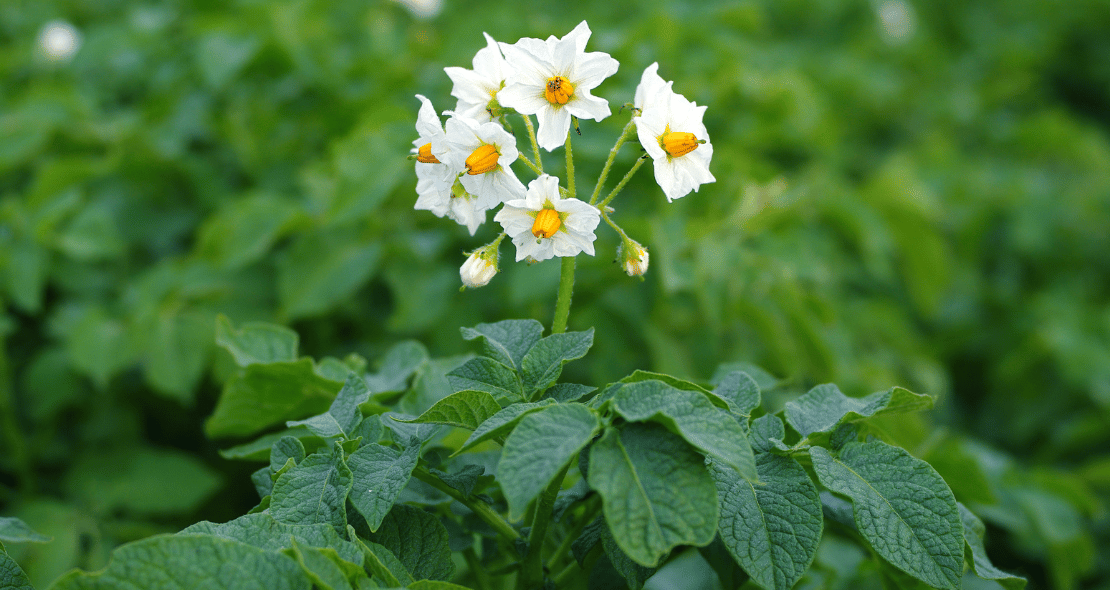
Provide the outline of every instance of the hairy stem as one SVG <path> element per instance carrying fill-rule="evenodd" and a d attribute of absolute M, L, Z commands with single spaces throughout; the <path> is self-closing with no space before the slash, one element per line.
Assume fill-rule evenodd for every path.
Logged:
<path fill-rule="evenodd" d="M 573 133 L 568 131 L 567 139 L 565 144 L 566 162 L 567 187 L 570 198 L 575 198 L 576 196 L 574 166 L 571 140 Z"/>
<path fill-rule="evenodd" d="M 548 527 L 551 520 L 553 506 L 564 479 L 571 464 L 569 460 L 546 490 L 542 493 L 537 501 L 535 516 L 528 539 L 529 543 L 528 551 L 521 564 L 521 569 L 517 579 L 517 590 L 534 590 L 542 587 L 544 579 L 544 570 L 542 558 L 542 550 Z"/>
<path fill-rule="evenodd" d="M 593 205 L 596 203 L 601 190 L 608 175 L 610 169 L 620 149 L 626 140 L 635 130 L 635 125 L 631 119 L 623 130 L 612 149 L 600 175 L 592 195 L 589 203 Z"/>
<path fill-rule="evenodd" d="M 482 501 L 464 496 L 461 492 L 451 487 L 429 472 L 424 467 L 418 466 L 413 472 L 414 477 L 432 486 L 466 506 L 496 531 L 508 540 L 513 542 L 521 538 L 518 532 L 499 514 Z"/>
<path fill-rule="evenodd" d="M 477 590 L 491 590 L 492 585 L 488 574 L 482 566 L 473 547 L 467 547 L 463 552 L 463 556 L 472 575 L 477 585 Z"/>
<path fill-rule="evenodd" d="M 604 208 L 625 186 L 638 169 L 646 161 L 647 157 L 646 156 L 638 159 L 635 163 L 618 184 L 598 206 L 599 209 L 604 210 Z"/>
<path fill-rule="evenodd" d="M 597 514 L 601 508 L 601 501 L 600 496 L 596 494 L 592 494 L 584 503 L 584 510 L 578 521 L 568 532 L 565 538 L 556 551 L 552 554 L 547 563 L 548 570 L 554 570 L 563 557 L 569 552 L 572 544 L 579 537 L 586 526 L 595 519 Z"/>
<path fill-rule="evenodd" d="M 535 129 L 529 115 L 521 115 L 524 120 L 533 151 L 535 160 L 533 169 L 537 170 L 537 174 L 542 174 L 543 172 L 539 146 L 536 138 Z"/>
<path fill-rule="evenodd" d="M 526 164 L 537 176 L 543 174 L 543 172 L 541 168 L 537 166 L 537 164 L 532 162 L 529 158 L 522 153 L 518 153 L 518 159 Z"/>
<path fill-rule="evenodd" d="M 552 334 L 564 333 L 566 331 L 573 290 L 576 256 L 562 257 L 560 281 L 552 327 Z"/>

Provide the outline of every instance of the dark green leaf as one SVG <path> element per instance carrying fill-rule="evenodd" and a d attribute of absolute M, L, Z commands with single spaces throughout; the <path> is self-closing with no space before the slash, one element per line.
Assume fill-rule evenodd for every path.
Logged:
<path fill-rule="evenodd" d="M 504 436 L 508 434 L 525 415 L 556 404 L 555 400 L 545 399 L 538 402 L 519 403 L 508 406 L 479 425 L 459 450 L 455 453 L 456 455 L 473 447 L 485 441 Z"/>
<path fill-rule="evenodd" d="M 327 412 L 304 420 L 294 421 L 287 421 L 286 426 L 291 428 L 299 426 L 304 426 L 318 436 L 325 438 L 339 436 L 346 438 L 351 438 L 351 434 L 363 419 L 358 406 L 368 401 L 370 396 L 370 392 L 364 380 L 353 373 L 349 373 L 345 383 L 336 396 Z"/>
<path fill-rule="evenodd" d="M 364 553 L 366 566 L 374 576 L 390 587 L 406 587 L 414 581 L 412 576 L 397 557 L 387 548 L 377 543 L 361 539 L 354 533 L 353 529 L 349 529 L 351 538 L 357 543 Z"/>
<path fill-rule="evenodd" d="M 336 445 L 330 453 L 316 453 L 306 458 L 292 469 L 280 476 L 274 484 L 270 512 L 279 522 L 290 524 L 329 524 L 342 531 L 346 526 L 345 502 L 352 486 L 352 473 L 343 460 L 343 450 Z"/>
<path fill-rule="evenodd" d="M 71 498 L 79 499 L 86 508 L 104 514 L 122 510 L 133 515 L 160 515 L 185 514 L 200 506 L 221 487 L 221 476 L 196 456 L 176 449 L 161 449 L 153 447 L 126 447 L 121 449 L 88 452 L 75 457 L 64 481 L 65 487 Z"/>
<path fill-rule="evenodd" d="M 485 468 L 479 465 L 465 465 L 462 469 L 455 473 L 449 473 L 441 471 L 437 469 L 431 469 L 430 472 L 451 487 L 459 491 L 465 496 L 470 496 L 478 480 L 485 472 Z"/>
<path fill-rule="evenodd" d="M 928 464 L 913 457 L 903 450 L 878 441 L 864 443 L 850 443 L 835 457 L 821 447 L 813 447 L 810 451 L 815 471 L 825 487 L 852 500 L 857 528 L 879 555 L 903 571 L 936 588 L 959 588 L 963 565 L 963 527 L 954 497 L 945 482 Z"/>
<path fill-rule="evenodd" d="M 627 556 L 616 543 L 610 531 L 608 526 L 603 526 L 600 531 L 599 538 L 604 551 L 612 566 L 626 581 L 629 590 L 642 590 L 644 582 L 658 571 L 658 568 L 642 566 Z"/>
<path fill-rule="evenodd" d="M 437 402 L 419 417 L 412 420 L 397 420 L 404 422 L 445 424 L 474 430 L 482 423 L 502 409 L 492 395 L 483 391 L 465 390 L 455 393 Z"/>
<path fill-rule="evenodd" d="M 718 510 L 715 485 L 704 464 L 704 459 L 683 440 L 660 426 L 652 424 L 633 423 L 620 430 L 611 427 L 590 449 L 589 484 L 602 496 L 605 519 L 618 546 L 635 562 L 652 568 L 677 545 L 701 546 L 710 543 L 716 533 Z"/>
<path fill-rule="evenodd" d="M 584 528 L 578 538 L 573 541 L 571 547 L 572 554 L 580 566 L 585 566 L 585 560 L 590 551 L 595 547 L 600 540 L 603 530 L 608 534 L 604 518 L 602 516 L 598 516 Z"/>
<path fill-rule="evenodd" d="M 311 359 L 303 358 L 297 361 L 266 364 L 250 364 L 244 368 L 242 374 L 232 378 L 226 385 L 214 411 L 205 424 L 205 431 L 211 437 L 246 436 L 289 419 L 325 412 L 343 385 L 324 378 L 316 373 Z"/>
<path fill-rule="evenodd" d="M 371 531 L 376 531 L 409 480 L 419 458 L 420 445 L 410 446 L 400 453 L 390 448 L 375 444 L 371 444 L 362 447 L 347 457 L 347 463 L 353 475 L 353 485 L 350 495 L 350 501 L 365 519 Z"/>
<path fill-rule="evenodd" d="M 761 404 L 761 393 L 758 385 L 752 377 L 741 371 L 734 371 L 725 375 L 719 382 L 712 392 L 728 402 L 730 410 L 740 415 L 750 415 L 752 411 Z"/>
<path fill-rule="evenodd" d="M 498 465 L 497 476 L 509 507 L 509 520 L 516 520 L 522 516 L 529 503 L 547 487 L 568 463 L 594 437 L 600 427 L 597 416 L 588 408 L 578 403 L 552 406 L 524 416 L 507 439 Z"/>
<path fill-rule="evenodd" d="M 776 446 L 772 443 L 772 439 L 780 441 L 785 437 L 785 426 L 781 418 L 768 414 L 756 419 L 752 423 L 749 438 L 750 443 L 753 449 L 757 453 L 763 453 L 770 452 Z"/>
<path fill-rule="evenodd" d="M 0 588 L 7 590 L 35 590 L 26 575 L 17 563 L 4 551 L 0 549 Z"/>
<path fill-rule="evenodd" d="M 297 438 L 290 436 L 284 436 L 273 444 L 270 455 L 270 469 L 275 473 L 281 469 L 289 459 L 293 459 L 294 463 L 300 463 L 306 456 L 306 452 L 303 444 Z"/>
<path fill-rule="evenodd" d="M 233 357 L 238 365 L 242 367 L 256 363 L 264 364 L 282 362 L 291 362 L 296 360 L 299 336 L 294 331 L 282 326 L 263 323 L 244 323 L 239 330 L 235 330 L 229 319 L 221 313 L 216 319 L 216 343 L 228 351 Z"/>
<path fill-rule="evenodd" d="M 538 341 L 527 353 L 521 361 L 522 373 L 526 398 L 531 399 L 536 392 L 545 390 L 553 384 L 561 374 L 563 365 L 569 361 L 581 358 L 587 353 L 593 343 L 594 330 L 592 328 L 583 332 L 570 332 L 562 334 L 552 334 Z"/>
<path fill-rule="evenodd" d="M 370 391 L 375 395 L 386 392 L 404 391 L 407 387 L 407 381 L 428 359 L 428 353 L 424 346 L 418 342 L 409 340 L 401 342 L 393 346 L 381 360 L 378 372 L 366 375 L 366 380 Z"/>
<path fill-rule="evenodd" d="M 523 399 L 519 378 L 514 370 L 488 357 L 478 357 L 468 361 L 463 365 L 448 373 L 447 377 L 451 385 L 456 391 L 473 390 L 486 392 L 499 399 L 518 401 Z"/>
<path fill-rule="evenodd" d="M 226 523 L 216 524 L 204 521 L 195 524 L 181 531 L 181 534 L 205 534 L 238 541 L 269 551 L 277 551 L 292 547 L 291 542 L 294 538 L 303 545 L 321 548 L 332 548 L 344 561 L 361 562 L 362 551 L 352 543 L 344 540 L 332 526 L 326 524 L 302 525 L 280 523 L 267 513 L 245 515 Z"/>
<path fill-rule="evenodd" d="M 993 565 L 988 556 L 984 545 L 985 527 L 981 521 L 968 509 L 961 503 L 957 503 L 963 527 L 963 534 L 968 555 L 967 560 L 971 565 L 976 575 L 985 580 L 994 580 L 1008 590 L 1022 590 L 1028 584 L 1026 579 L 1006 573 Z"/>
<path fill-rule="evenodd" d="M 884 392 L 878 392 L 862 398 L 848 398 L 833 383 L 818 386 L 796 399 L 786 403 L 785 412 L 787 422 L 805 438 L 814 433 L 832 432 L 840 424 L 859 420 L 884 414 L 910 412 L 932 408 L 934 400 L 930 396 L 913 393 L 898 386 Z"/>
<path fill-rule="evenodd" d="M 501 363 L 518 371 L 522 371 L 522 360 L 526 353 L 540 340 L 544 328 L 537 320 L 509 320 L 488 324 L 479 324 L 471 328 L 461 328 L 463 338 L 467 340 L 483 338 L 487 356 L 491 357 Z"/>
<path fill-rule="evenodd" d="M 371 535 L 370 540 L 380 544 L 394 554 L 415 579 L 447 580 L 453 576 L 455 567 L 451 557 L 448 533 L 437 517 L 427 512 L 398 503 L 390 511 L 377 531 Z"/>
<path fill-rule="evenodd" d="M 291 549 L 285 552 L 295 559 L 302 570 L 319 590 L 353 590 L 346 574 L 336 562 L 341 560 L 332 549 L 321 549 L 302 545 L 293 539 Z"/>

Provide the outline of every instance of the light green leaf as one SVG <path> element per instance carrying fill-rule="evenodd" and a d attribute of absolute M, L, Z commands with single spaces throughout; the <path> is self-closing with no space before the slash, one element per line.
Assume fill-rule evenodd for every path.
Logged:
<path fill-rule="evenodd" d="M 597 389 L 596 387 L 589 386 L 571 383 L 557 383 L 544 392 L 543 399 L 552 399 L 561 403 L 567 403 L 579 401 L 583 397 Z"/>
<path fill-rule="evenodd" d="M 479 324 L 471 328 L 465 327 L 461 328 L 463 338 L 467 340 L 483 338 L 485 346 L 486 355 L 501 363 L 518 371 L 522 371 L 522 360 L 526 353 L 540 340 L 543 330 L 542 324 L 536 320 L 528 319 L 526 320 L 506 320 L 490 324 Z"/>
<path fill-rule="evenodd" d="M 402 504 L 397 504 L 391 509 L 378 530 L 371 535 L 369 540 L 383 546 L 399 559 L 407 571 L 411 572 L 414 579 L 448 580 L 454 575 L 455 567 L 451 555 L 447 530 L 437 517 L 425 511 Z"/>
<path fill-rule="evenodd" d="M 684 441 L 661 426 L 648 423 L 631 423 L 620 429 L 610 428 L 591 448 L 588 475 L 589 484 L 602 496 L 605 519 L 618 546 L 633 560 L 646 567 L 654 567 L 675 547 L 681 545 L 703 546 L 711 542 L 716 532 L 718 517 L 717 495 L 715 485 L 704 464 L 704 459 Z"/>
<path fill-rule="evenodd" d="M 447 378 L 451 385 L 456 391 L 473 390 L 487 392 L 495 397 L 515 401 L 524 400 L 519 379 L 514 370 L 488 357 L 477 357 L 448 373 Z"/>
<path fill-rule="evenodd" d="M 369 280 L 376 270 L 382 249 L 379 242 L 357 236 L 329 231 L 305 235 L 298 239 L 278 262 L 278 293 L 283 317 L 290 320 L 320 315 L 338 303 L 346 300 L 359 288 Z"/>
<path fill-rule="evenodd" d="M 761 404 L 761 392 L 758 384 L 751 376 L 741 371 L 734 371 L 725 375 L 719 382 L 712 392 L 728 402 L 730 410 L 741 415 L 750 415 L 752 411 Z"/>
<path fill-rule="evenodd" d="M 428 354 L 426 349 L 420 342 L 410 340 L 400 342 L 392 347 L 381 359 L 378 372 L 367 374 L 366 380 L 371 392 L 375 395 L 387 392 L 404 391 L 407 387 L 407 381 L 428 359 Z"/>
<path fill-rule="evenodd" d="M 303 546 L 294 539 L 290 542 L 292 546 L 286 553 L 295 559 L 302 570 L 319 590 L 353 590 L 353 589 L 344 572 L 336 562 L 340 560 L 334 550 Z M 326 554 L 325 550 L 335 556 L 334 560 Z"/>
<path fill-rule="evenodd" d="M 26 542 L 43 543 L 50 542 L 52 538 L 36 532 L 22 520 L 12 517 L 0 517 L 0 541 L 11 543 L 22 543 Z"/>
<path fill-rule="evenodd" d="M 315 453 L 278 478 L 274 485 L 270 509 L 271 515 L 280 522 L 291 524 L 309 524 L 326 523 L 342 531 L 346 526 L 345 502 L 352 486 L 352 473 L 344 462 L 342 449 L 336 444 L 330 453 Z"/>
<path fill-rule="evenodd" d="M 313 434 L 304 428 L 295 428 L 293 429 L 284 429 L 280 431 L 263 435 L 253 441 L 218 451 L 222 458 L 232 460 L 255 461 L 268 462 L 270 457 L 273 444 L 283 437 L 288 436 L 298 439 L 307 452 L 311 452 L 323 445 L 323 440 Z"/>
<path fill-rule="evenodd" d="M 179 590 L 183 588 L 204 588 L 208 590 L 308 590 L 312 585 L 294 560 L 282 554 L 270 552 L 233 540 L 205 535 L 152 536 L 117 548 L 107 568 L 97 573 L 74 571 L 58 580 L 50 589 L 55 590 L 117 590 L 124 588 L 151 590 Z"/>
<path fill-rule="evenodd" d="M 352 527 L 348 527 L 349 535 L 356 542 L 363 552 L 366 566 L 370 571 L 372 575 L 383 583 L 391 587 L 402 587 L 413 582 L 412 576 L 397 557 L 387 548 L 377 543 L 365 540 L 357 536 Z"/>
<path fill-rule="evenodd" d="M 599 420 L 591 410 L 581 404 L 562 404 L 549 407 L 523 417 L 506 441 L 497 470 L 497 476 L 508 504 L 510 521 L 519 519 L 533 499 L 549 486 L 562 469 L 594 436 L 600 428 Z"/>
<path fill-rule="evenodd" d="M 321 377 L 315 372 L 312 360 L 307 357 L 293 362 L 278 362 L 267 364 L 250 364 L 226 384 L 214 411 L 205 424 L 205 432 L 212 438 L 232 436 L 247 436 L 291 418 L 313 415 L 326 411 L 343 384 Z"/>
<path fill-rule="evenodd" d="M 84 506 L 99 514 L 107 514 L 121 510 L 134 515 L 163 515 L 186 514 L 198 507 L 215 493 L 221 487 L 221 476 L 194 455 L 174 449 L 163 449 L 152 447 L 126 447 L 109 451 L 86 452 L 76 457 L 63 483 L 70 497 L 79 498 Z"/>
<path fill-rule="evenodd" d="M 483 391 L 463 390 L 455 393 L 440 400 L 417 418 L 412 420 L 397 420 L 403 422 L 444 424 L 473 430 L 486 420 L 501 410 L 501 407 L 489 393 Z"/>
<path fill-rule="evenodd" d="M 237 269 L 260 259 L 269 251 L 275 241 L 292 226 L 300 213 L 300 207 L 291 200 L 263 193 L 240 198 L 226 200 L 218 211 L 208 217 L 198 230 L 196 252 L 220 268 Z"/>
<path fill-rule="evenodd" d="M 376 531 L 390 510 L 400 493 L 407 484 L 419 459 L 420 445 L 413 445 L 405 448 L 403 452 L 398 452 L 390 448 L 375 444 L 370 444 L 362 447 L 347 457 L 347 463 L 352 472 L 354 481 L 350 496 L 351 503 L 365 519 L 371 531 Z"/>
<path fill-rule="evenodd" d="M 354 373 L 350 373 L 345 383 L 338 393 L 327 412 L 304 420 L 286 422 L 286 427 L 304 426 L 318 436 L 325 438 L 339 436 L 346 438 L 351 438 L 351 434 L 363 419 L 358 406 L 368 401 L 370 397 L 370 392 L 365 381 Z"/>
<path fill-rule="evenodd" d="M 271 448 L 270 459 L 270 469 L 275 473 L 279 471 L 286 463 L 290 459 L 294 460 L 294 464 L 300 463 L 306 456 L 306 451 L 304 446 L 299 439 L 291 436 L 285 436 L 274 442 Z"/>
<path fill-rule="evenodd" d="M 343 539 L 337 531 L 329 524 L 319 524 L 301 525 L 278 522 L 268 513 L 246 514 L 226 523 L 216 524 L 205 521 L 194 524 L 181 531 L 181 534 L 205 534 L 234 540 L 269 551 L 277 551 L 291 547 L 291 540 L 295 539 L 304 545 L 322 548 L 326 547 L 334 549 L 342 559 L 356 563 L 361 562 L 362 552 L 356 545 Z"/>
<path fill-rule="evenodd" d="M 954 497 L 944 480 L 926 463 L 909 455 L 905 450 L 877 441 L 865 443 L 848 443 L 835 458 L 822 447 L 810 448 L 814 469 L 822 485 L 851 499 L 857 528 L 879 555 L 903 571 L 936 588 L 959 588 L 963 566 L 963 527 Z"/>
<path fill-rule="evenodd" d="M 985 580 L 994 580 L 1008 590 L 1021 590 L 1026 587 L 1027 579 L 1006 573 L 993 565 L 988 556 L 984 545 L 985 527 L 981 520 L 961 503 L 957 502 L 958 508 L 963 526 L 963 534 L 966 544 L 967 560 L 971 565 L 977 576 Z"/>
<path fill-rule="evenodd" d="M 594 328 L 582 332 L 571 332 L 550 335 L 538 341 L 525 355 L 521 362 L 521 366 L 526 398 L 531 400 L 535 393 L 545 390 L 553 384 L 561 374 L 563 365 L 572 360 L 583 358 L 593 344 Z"/>
<path fill-rule="evenodd" d="M 4 590 L 35 590 L 26 575 L 17 563 L 4 551 L 0 549 L 0 587 Z"/>
<path fill-rule="evenodd" d="M 228 351 L 239 366 L 243 367 L 256 363 L 265 363 L 292 362 L 296 360 L 299 337 L 296 332 L 285 327 L 268 323 L 250 322 L 243 324 L 239 330 L 235 330 L 230 320 L 222 313 L 216 319 L 216 343 Z"/>
<path fill-rule="evenodd" d="M 454 455 L 461 453 L 485 441 L 504 436 L 508 434 L 525 415 L 556 404 L 555 400 L 545 399 L 537 402 L 519 403 L 511 405 L 498 412 L 480 424 L 471 435 Z"/>
<path fill-rule="evenodd" d="M 151 319 L 148 327 L 144 359 L 144 374 L 150 384 L 159 391 L 189 407 L 193 404 L 196 387 L 207 365 L 212 349 L 213 325 L 211 312 L 200 310 L 182 310 L 172 307 L 161 310 Z"/>
<path fill-rule="evenodd" d="M 701 393 L 677 389 L 661 381 L 649 380 L 624 385 L 613 398 L 613 408 L 625 419 L 634 422 L 651 420 L 660 423 L 706 454 L 724 462 L 752 481 L 757 480 L 753 454 L 743 428 L 730 414 L 717 408 Z"/>
<path fill-rule="evenodd" d="M 760 484 L 754 485 L 727 466 L 715 462 L 709 469 L 716 482 L 721 515 L 718 527 L 723 541 L 729 552 L 758 585 L 768 590 L 790 590 L 807 570 L 815 557 L 823 528 L 823 513 L 817 490 L 804 469 L 793 458 L 761 453 L 755 457 Z"/>
<path fill-rule="evenodd" d="M 884 392 L 878 392 L 862 398 L 848 398 L 834 384 L 825 384 L 815 387 L 805 394 L 785 404 L 785 414 L 788 423 L 804 437 L 814 433 L 830 432 L 843 423 L 852 422 L 884 414 L 911 412 L 931 408 L 934 402 L 933 397 L 914 393 L 899 387 L 894 387 Z"/>

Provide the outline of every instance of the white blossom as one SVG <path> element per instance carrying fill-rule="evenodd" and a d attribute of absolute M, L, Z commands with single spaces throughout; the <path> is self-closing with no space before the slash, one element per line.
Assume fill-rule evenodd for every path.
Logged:
<path fill-rule="evenodd" d="M 544 174 L 530 182 L 525 198 L 506 202 L 494 219 L 501 224 L 516 246 L 516 261 L 530 259 L 540 261 L 556 256 L 576 256 L 580 251 L 594 256 L 595 230 L 600 220 L 599 211 L 593 206 L 574 198 L 562 198 L 559 191 L 558 178 Z"/>
<path fill-rule="evenodd" d="M 637 100 L 643 100 L 643 110 L 634 118 L 640 143 L 653 159 L 655 177 L 669 201 L 686 196 L 691 190 L 696 192 L 701 184 L 714 182 L 715 178 L 709 170 L 713 149 L 706 129 L 702 121 L 706 107 L 697 105 L 671 89 L 672 82 L 662 86 L 650 79 L 649 73 L 645 71 L 644 78 L 637 92 Z"/>
<path fill-rule="evenodd" d="M 656 62 L 647 67 L 642 75 L 640 84 L 637 86 L 634 97 L 633 106 L 639 111 L 652 108 L 658 100 L 666 96 L 671 90 L 673 82 L 669 82 L 662 79 L 658 74 L 658 63 Z"/>
<path fill-rule="evenodd" d="M 453 116 L 446 122 L 446 136 L 449 149 L 446 156 L 452 170 L 459 174 L 459 180 L 466 192 L 477 197 L 478 205 L 486 210 L 506 201 L 523 197 L 526 189 L 509 166 L 519 157 L 515 137 L 495 122 L 479 123 L 471 119 Z"/>
<path fill-rule="evenodd" d="M 484 286 L 498 273 L 498 254 L 496 248 L 490 252 L 488 247 L 473 251 L 460 268 L 460 279 L 466 287 L 473 288 Z"/>
<path fill-rule="evenodd" d="M 646 248 L 637 242 L 626 238 L 622 242 L 618 249 L 618 259 L 620 260 L 622 267 L 629 276 L 641 276 L 646 273 L 649 265 L 649 254 Z"/>
<path fill-rule="evenodd" d="M 498 94 L 501 105 L 513 108 L 519 113 L 537 116 L 539 123 L 537 139 L 539 145 L 549 151 L 564 144 L 569 130 L 572 115 L 581 119 L 601 120 L 610 115 L 608 101 L 591 95 L 590 91 L 618 70 L 618 61 L 603 52 L 584 52 L 591 31 L 584 21 L 560 40 L 551 35 L 546 41 L 532 38 L 523 38 L 513 45 L 501 44 L 501 48 L 512 69 L 506 81 L 506 87 Z"/>
<path fill-rule="evenodd" d="M 483 33 L 487 42 L 487 46 L 479 50 L 472 60 L 473 71 L 460 67 L 448 67 L 444 70 L 453 82 L 452 95 L 458 99 L 454 112 L 456 116 L 469 118 L 482 122 L 492 121 L 500 107 L 497 102 L 497 94 L 505 84 L 506 74 L 509 69 L 497 43 L 490 35 Z"/>
<path fill-rule="evenodd" d="M 423 96 L 417 95 L 422 104 L 418 114 L 416 127 L 419 137 L 414 143 L 412 151 L 416 156 L 417 190 L 418 198 L 413 209 L 430 211 L 438 217 L 447 217 L 467 227 L 472 236 L 485 220 L 486 212 L 490 207 L 482 205 L 477 197 L 468 193 L 456 180 L 458 172 L 453 168 L 449 156 L 450 147 L 438 115 L 429 100 Z"/>

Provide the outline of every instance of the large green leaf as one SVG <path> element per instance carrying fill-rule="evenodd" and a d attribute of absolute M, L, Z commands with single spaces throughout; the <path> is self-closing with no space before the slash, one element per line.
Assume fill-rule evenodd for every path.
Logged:
<path fill-rule="evenodd" d="M 485 357 L 477 357 L 468 361 L 464 364 L 447 374 L 447 378 L 453 388 L 457 391 L 473 390 L 487 392 L 496 398 L 514 401 L 518 401 L 523 399 L 520 380 L 516 372 L 512 369 L 491 358 Z"/>
<path fill-rule="evenodd" d="M 0 587 L 4 590 L 35 590 L 26 575 L 20 567 L 7 553 L 0 549 Z"/>
<path fill-rule="evenodd" d="M 985 580 L 994 580 L 1008 590 L 1022 590 L 1028 584 L 1026 579 L 1005 572 L 994 566 L 986 552 L 984 544 L 985 527 L 981 520 L 961 503 L 957 502 L 963 527 L 964 537 L 968 554 L 967 559 L 977 576 Z"/>
<path fill-rule="evenodd" d="M 286 426 L 291 428 L 303 425 L 319 437 L 326 437 L 342 436 L 346 438 L 351 438 L 351 434 L 362 421 L 362 416 L 358 406 L 368 401 L 370 397 L 370 392 L 365 381 L 354 373 L 350 373 L 345 383 L 336 396 L 327 412 L 304 420 L 294 421 L 287 421 Z"/>
<path fill-rule="evenodd" d="M 605 519 L 617 544 L 632 560 L 646 567 L 654 567 L 675 547 L 681 545 L 701 546 L 710 543 L 716 534 L 718 511 L 716 487 L 704 464 L 704 459 L 682 439 L 658 425 L 647 423 L 631 423 L 622 429 L 610 428 L 591 448 L 588 475 L 589 484 L 602 496 Z"/>
<path fill-rule="evenodd" d="M 398 496 L 407 484 L 419 459 L 420 445 L 412 445 L 399 452 L 387 447 L 375 444 L 369 444 L 360 448 L 347 457 L 347 464 L 351 470 L 354 482 L 350 495 L 350 501 L 366 521 L 371 531 L 377 530 L 395 502 Z"/>
<path fill-rule="evenodd" d="M 366 380 L 371 392 L 375 395 L 387 392 L 404 391 L 407 387 L 407 381 L 422 365 L 428 361 L 428 354 L 426 348 L 419 342 L 408 340 L 396 344 L 380 359 L 378 372 L 367 374 Z"/>
<path fill-rule="evenodd" d="M 22 520 L 12 517 L 0 517 L 0 542 L 19 543 L 27 542 L 44 543 L 51 541 L 51 537 L 46 536 L 36 532 Z"/>
<path fill-rule="evenodd" d="M 531 413 L 556 404 L 555 400 L 545 399 L 537 402 L 519 403 L 508 406 L 480 424 L 455 454 L 465 451 L 485 441 L 493 439 L 507 435 L 523 417 Z"/>
<path fill-rule="evenodd" d="M 493 396 L 484 391 L 464 390 L 455 393 L 440 400 L 417 418 L 412 420 L 397 420 L 418 423 L 430 423 L 443 424 L 465 428 L 473 430 L 502 409 Z"/>
<path fill-rule="evenodd" d="M 618 390 L 612 400 L 615 411 L 629 421 L 654 421 L 662 424 L 708 455 L 723 461 L 749 480 L 756 480 L 755 462 L 749 442 L 741 425 L 727 412 L 716 408 L 703 393 L 677 389 L 661 381 L 649 380 L 627 384 Z"/>
<path fill-rule="evenodd" d="M 299 337 L 296 332 L 285 327 L 272 324 L 256 322 L 243 324 L 237 331 L 228 318 L 221 314 L 216 319 L 216 343 L 228 351 L 239 366 L 243 367 L 255 363 L 291 362 L 296 360 Z"/>
<path fill-rule="evenodd" d="M 448 532 L 437 517 L 425 511 L 402 504 L 398 504 L 393 506 L 377 531 L 370 536 L 369 540 L 383 546 L 395 555 L 416 580 L 449 580 L 454 574 L 455 568 L 448 540 Z"/>
<path fill-rule="evenodd" d="M 752 484 L 728 466 L 714 462 L 710 470 L 716 482 L 721 515 L 719 525 L 721 538 L 729 552 L 758 585 L 768 590 L 787 590 L 793 587 L 810 566 L 816 554 L 823 527 L 822 507 L 816 488 L 803 468 L 793 458 L 761 453 L 755 457 L 760 484 Z"/>
<path fill-rule="evenodd" d="M 563 365 L 572 360 L 583 358 L 593 344 L 594 328 L 581 332 L 571 332 L 560 334 L 553 334 L 539 340 L 525 355 L 521 362 L 521 373 L 523 377 L 526 399 L 532 399 L 535 393 L 545 390 L 553 384 L 561 374 Z"/>
<path fill-rule="evenodd" d="M 320 376 L 315 370 L 311 358 L 302 358 L 296 361 L 265 364 L 250 364 L 226 384 L 214 411 L 205 424 L 205 430 L 209 437 L 246 436 L 289 419 L 317 414 L 326 411 L 343 384 Z"/>
<path fill-rule="evenodd" d="M 180 590 L 184 588 L 202 588 L 214 590 L 309 590 L 311 583 L 294 560 L 282 554 L 268 551 L 234 540 L 206 535 L 190 534 L 169 536 L 156 536 L 122 546 L 115 551 L 107 568 L 97 573 L 74 571 L 58 580 L 50 589 L 55 590 L 114 590 L 127 589 L 158 590 Z"/>
<path fill-rule="evenodd" d="M 546 408 L 523 417 L 506 441 L 497 470 L 497 478 L 500 482 L 509 507 L 509 516 L 512 521 L 520 518 L 531 501 L 550 485 L 563 468 L 594 436 L 600 428 L 598 418 L 589 408 L 579 404 L 561 404 Z"/>
<path fill-rule="evenodd" d="M 722 378 L 713 391 L 714 394 L 728 402 L 730 410 L 740 415 L 750 415 L 752 411 L 761 404 L 761 392 L 758 384 L 751 376 L 741 371 L 734 371 L 727 374 Z"/>
<path fill-rule="evenodd" d="M 334 549 L 340 557 L 349 561 L 360 562 L 362 553 L 357 546 L 341 537 L 334 527 L 328 524 L 290 524 L 277 521 L 270 513 L 257 513 L 242 516 L 226 523 L 217 524 L 205 521 L 194 524 L 181 531 L 181 534 L 205 534 L 239 541 L 269 551 L 277 551 L 291 547 L 291 540 L 295 539 L 300 543 L 308 546 Z"/>
<path fill-rule="evenodd" d="M 349 527 L 349 534 L 363 551 L 364 555 L 364 563 L 371 573 L 383 583 L 391 587 L 401 587 L 413 583 L 413 577 L 397 557 L 387 548 L 375 542 L 363 540 L 355 534 L 353 529 Z"/>
<path fill-rule="evenodd" d="M 486 355 L 509 367 L 522 371 L 522 360 L 526 353 L 540 340 L 544 328 L 537 320 L 527 320 L 509 320 L 488 324 L 479 324 L 471 328 L 461 328 L 463 338 L 467 340 L 483 338 L 485 346 Z"/>
<path fill-rule="evenodd" d="M 335 551 L 329 548 L 323 549 L 302 545 L 293 538 L 291 549 L 284 552 L 295 559 L 304 572 L 318 590 L 354 590 L 344 569 L 355 568 L 369 581 L 361 565 L 364 560 L 359 559 L 359 564 L 346 564 L 342 567 L 343 560 L 337 556 Z"/>
<path fill-rule="evenodd" d="M 816 387 L 796 399 L 786 403 L 785 412 L 787 422 L 804 437 L 817 433 L 831 432 L 841 424 L 884 414 L 910 412 L 932 408 L 934 401 L 932 397 L 914 393 L 896 386 L 885 392 L 878 392 L 862 398 L 848 398 L 834 384 L 824 384 Z"/>
<path fill-rule="evenodd" d="M 336 444 L 330 453 L 322 452 L 311 455 L 278 478 L 273 488 L 270 512 L 279 522 L 290 524 L 311 524 L 326 523 L 342 531 L 346 526 L 346 515 L 345 504 L 352 485 L 352 475 L 343 458 L 343 449 Z"/>
<path fill-rule="evenodd" d="M 852 500 L 855 523 L 858 529 L 879 555 L 903 571 L 936 588 L 959 588 L 963 568 L 964 542 L 963 525 L 952 493 L 942 478 L 928 464 L 913 457 L 904 450 L 878 441 L 865 443 L 849 443 L 835 457 L 822 447 L 813 447 L 810 451 L 815 472 L 823 486 Z"/>

